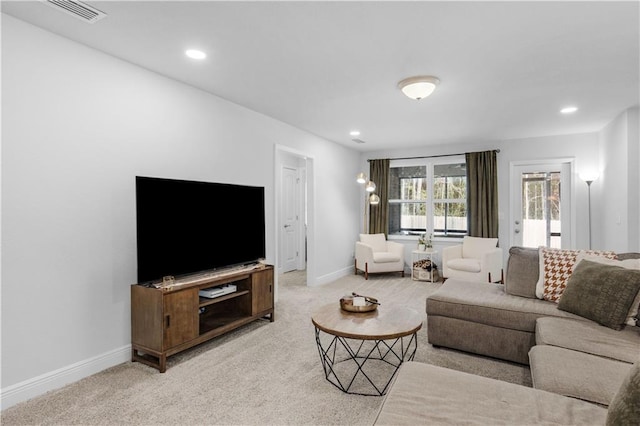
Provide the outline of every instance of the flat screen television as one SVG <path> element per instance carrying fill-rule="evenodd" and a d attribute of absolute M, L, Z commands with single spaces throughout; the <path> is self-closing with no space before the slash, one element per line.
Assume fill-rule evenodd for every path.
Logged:
<path fill-rule="evenodd" d="M 200 272 L 254 263 L 265 258 L 265 220 L 264 187 L 168 179 L 136 176 L 137 274 L 138 283 L 162 280 L 166 276 L 177 277 Z"/>

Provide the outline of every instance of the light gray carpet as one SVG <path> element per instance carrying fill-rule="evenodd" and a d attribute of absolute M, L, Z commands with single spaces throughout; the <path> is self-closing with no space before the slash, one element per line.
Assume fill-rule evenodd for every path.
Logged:
<path fill-rule="evenodd" d="M 314 338 L 314 328 L 309 318 L 314 307 L 333 302 L 338 303 L 340 296 L 354 292 L 378 298 L 383 304 L 391 301 L 405 305 L 423 314 L 427 296 L 442 284 L 416 281 L 391 275 L 374 275 L 366 282 L 362 276 L 348 276 L 323 286 L 307 288 L 303 283 L 305 274 L 294 272 L 281 276 L 275 323 L 259 321 L 170 358 L 166 374 L 161 374 L 156 370 L 138 363 L 124 363 L 45 395 L 3 410 L 1 420 L 3 425 L 42 424 L 136 424 L 140 425 L 165 424 L 179 425 L 190 424 L 296 425 L 309 424 L 372 424 L 383 397 L 346 395 L 325 380 Z M 426 325 L 418 332 L 418 347 L 415 360 L 520 384 L 531 386 L 530 373 L 527 367 L 446 349 L 434 348 L 427 344 Z"/>

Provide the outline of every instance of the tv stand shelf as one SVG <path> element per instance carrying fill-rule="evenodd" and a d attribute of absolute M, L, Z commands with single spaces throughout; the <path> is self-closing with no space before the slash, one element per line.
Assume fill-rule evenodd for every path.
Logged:
<path fill-rule="evenodd" d="M 199 297 L 199 307 L 203 307 L 217 303 L 219 303 L 229 299 L 242 296 L 249 293 L 248 289 L 243 291 L 238 291 L 218 297 L 212 298 Z"/>
<path fill-rule="evenodd" d="M 168 357 L 228 332 L 256 320 L 268 317 L 270 321 L 274 321 L 273 267 L 269 265 L 261 265 L 249 270 L 245 269 L 217 274 L 200 275 L 176 281 L 171 287 L 159 287 L 136 284 L 131 286 L 131 305 L 132 361 L 141 362 L 158 369 L 161 373 L 166 371 L 166 361 Z M 214 298 L 199 297 L 199 290 L 224 284 L 234 284 L 238 288 L 235 292 Z"/>

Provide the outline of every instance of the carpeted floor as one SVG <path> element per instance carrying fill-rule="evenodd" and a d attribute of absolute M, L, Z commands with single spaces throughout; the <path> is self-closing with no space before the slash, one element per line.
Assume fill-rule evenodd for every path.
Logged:
<path fill-rule="evenodd" d="M 147 425 L 164 424 L 179 425 L 212 424 L 235 425 L 372 424 L 383 397 L 346 395 L 325 380 L 314 338 L 314 329 L 309 317 L 315 307 L 328 303 L 337 303 L 341 296 L 355 292 L 378 298 L 383 304 L 392 301 L 424 313 L 425 298 L 442 284 L 414 281 L 389 274 L 373 276 L 366 282 L 362 276 L 348 276 L 323 286 L 307 288 L 304 284 L 304 273 L 293 272 L 281 276 L 275 323 L 259 321 L 170 358 L 166 374 L 161 374 L 156 370 L 138 363 L 124 363 L 45 395 L 4 410 L 1 417 L 2 425 L 46 424 L 118 425 L 125 424 Z M 440 348 L 434 348 L 427 343 L 427 332 L 424 326 L 418 333 L 418 347 L 415 360 L 529 386 L 531 382 L 529 369 L 524 366 Z"/>

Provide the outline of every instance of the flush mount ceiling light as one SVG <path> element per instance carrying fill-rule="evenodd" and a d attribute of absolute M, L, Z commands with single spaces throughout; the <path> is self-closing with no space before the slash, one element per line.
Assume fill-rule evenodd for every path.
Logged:
<path fill-rule="evenodd" d="M 417 76 L 413 77 L 410 77 L 403 80 L 398 83 L 398 88 L 408 97 L 415 100 L 419 100 L 431 95 L 440 81 L 437 77 L 429 76 Z"/>
<path fill-rule="evenodd" d="M 185 51 L 186 56 L 187 56 L 193 59 L 197 59 L 200 60 L 205 59 L 207 55 L 203 52 L 199 50 L 194 49 L 190 49 Z"/>

